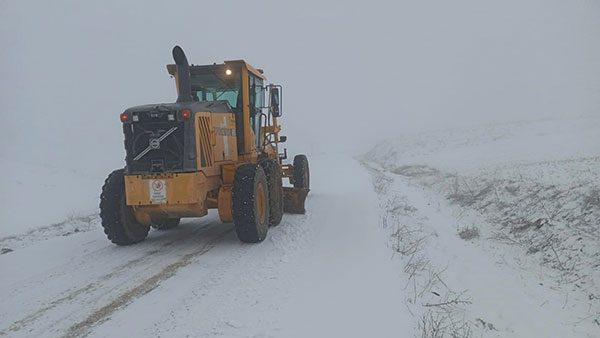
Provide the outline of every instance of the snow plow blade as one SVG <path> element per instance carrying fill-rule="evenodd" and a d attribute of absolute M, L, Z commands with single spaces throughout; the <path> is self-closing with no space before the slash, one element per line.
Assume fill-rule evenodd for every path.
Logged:
<path fill-rule="evenodd" d="M 305 188 L 301 188 L 283 187 L 284 197 L 284 212 L 294 214 L 305 214 L 305 202 L 307 195 L 310 190 Z"/>

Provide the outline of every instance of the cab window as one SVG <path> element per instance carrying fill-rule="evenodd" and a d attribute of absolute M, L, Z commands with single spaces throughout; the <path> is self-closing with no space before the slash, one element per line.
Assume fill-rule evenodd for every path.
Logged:
<path fill-rule="evenodd" d="M 200 102 L 222 100 L 227 101 L 233 109 L 241 108 L 241 70 L 236 67 L 232 67 L 228 65 L 214 65 L 212 66 L 196 66 L 191 69 L 191 74 L 192 94 L 196 100 Z"/>
<path fill-rule="evenodd" d="M 263 88 L 263 83 L 262 79 L 251 74 L 249 76 L 249 101 L 251 115 L 255 115 L 255 114 L 260 112 L 263 106 L 264 93 Z"/>

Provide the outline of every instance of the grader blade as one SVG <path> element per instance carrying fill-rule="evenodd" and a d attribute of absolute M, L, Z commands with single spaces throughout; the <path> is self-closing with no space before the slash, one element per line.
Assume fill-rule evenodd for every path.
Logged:
<path fill-rule="evenodd" d="M 307 195 L 310 190 L 305 188 L 283 187 L 284 195 L 284 212 L 294 214 L 305 214 L 305 202 Z"/>

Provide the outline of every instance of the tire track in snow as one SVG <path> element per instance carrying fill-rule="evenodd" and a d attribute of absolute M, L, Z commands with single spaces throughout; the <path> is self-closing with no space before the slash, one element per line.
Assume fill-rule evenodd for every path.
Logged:
<path fill-rule="evenodd" d="M 178 261 L 169 265 L 150 277 L 140 283 L 135 287 L 117 297 L 110 303 L 95 311 L 85 319 L 75 324 L 68 328 L 63 337 L 77 337 L 87 335 L 92 327 L 106 320 L 116 311 L 125 307 L 135 299 L 140 297 L 154 290 L 161 282 L 170 278 L 181 268 L 186 266 L 193 262 L 193 259 L 206 253 L 212 249 L 230 233 L 233 231 L 233 227 L 220 233 L 214 237 L 199 249 L 185 255 Z"/>
<path fill-rule="evenodd" d="M 40 305 L 37 309 L 6 326 L 4 329 L 0 329 L 0 337 L 9 334 L 24 334 L 24 329 L 35 327 L 37 331 L 45 327 L 55 332 L 59 332 L 79 318 L 71 319 L 71 322 L 65 322 L 69 319 L 63 317 L 57 318 L 56 313 L 60 312 L 61 307 L 67 306 L 71 303 L 83 303 L 88 304 L 100 301 L 104 297 L 109 296 L 113 289 L 109 284 L 113 283 L 121 277 L 131 274 L 131 268 L 142 266 L 148 262 L 164 255 L 167 258 L 182 247 L 176 247 L 171 250 L 165 250 L 174 244 L 179 243 L 193 242 L 197 235 L 214 233 L 219 227 L 218 223 L 211 222 L 189 231 L 178 234 L 170 234 L 167 241 L 158 244 L 161 245 L 144 251 L 140 257 L 128 261 L 112 268 L 105 274 L 95 277 L 93 281 L 81 287 L 73 288 L 60 293 Z M 177 266 L 177 269 L 188 264 L 180 265 L 181 262 L 194 256 L 204 254 L 203 249 L 211 250 L 223 235 L 232 232 L 232 227 L 224 232 L 204 238 L 200 250 L 196 249 L 178 259 L 175 263 L 171 263 L 149 278 L 145 279 L 143 283 L 153 282 L 153 277 L 160 275 L 165 278 L 160 278 L 155 281 L 155 288 L 160 281 L 167 279 L 175 273 L 176 269 L 170 274 L 164 275 L 163 273 L 170 268 Z M 78 258 L 77 262 L 70 262 L 71 269 L 60 269 L 59 274 L 52 274 L 53 277 L 58 277 L 66 274 L 79 266 L 89 264 L 89 260 L 98 254 L 105 250 L 105 247 Z M 42 282 L 36 279 L 22 285 L 12 293 L 25 293 L 34 284 Z M 48 319 L 52 322 L 40 322 Z M 139 288 L 135 287 L 128 292 Z M 116 303 L 112 300 L 111 304 Z"/>
<path fill-rule="evenodd" d="M 102 282 L 107 281 L 128 270 L 127 269 L 154 258 L 158 254 L 163 253 L 163 249 L 172 245 L 182 239 L 178 236 L 166 242 L 159 247 L 148 251 L 144 255 L 113 268 L 111 272 L 97 278 L 97 280 L 82 287 L 76 289 L 57 299 L 47 302 L 46 305 L 34 312 L 14 322 L 6 329 L 0 331 L 0 335 L 4 335 L 8 332 L 16 332 L 32 323 L 49 311 L 62 304 L 76 299 L 79 295 L 88 293 L 103 287 Z M 210 223 L 185 234 L 189 236 L 195 235 L 204 230 L 214 227 L 214 223 Z M 84 260 L 89 256 L 96 254 L 98 250 L 89 254 L 82 258 Z M 30 286 L 26 283 L 23 288 L 27 288 Z"/>
<path fill-rule="evenodd" d="M 78 289 L 70 293 L 65 296 L 51 302 L 47 305 L 35 312 L 11 324 L 7 330 L 7 331 L 14 332 L 18 331 L 39 318 L 45 313 L 63 303 L 75 299 L 79 295 L 92 290 L 96 285 L 96 283 L 91 283 L 83 287 Z M 8 332 L 4 331 L 0 331 L 0 335 L 4 335 Z"/>

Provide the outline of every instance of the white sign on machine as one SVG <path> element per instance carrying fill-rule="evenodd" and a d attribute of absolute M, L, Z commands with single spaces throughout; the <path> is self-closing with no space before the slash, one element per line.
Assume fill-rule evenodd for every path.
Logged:
<path fill-rule="evenodd" d="M 167 199 L 166 181 L 162 179 L 150 179 L 149 182 L 149 187 L 150 201 L 153 203 L 166 203 Z"/>

